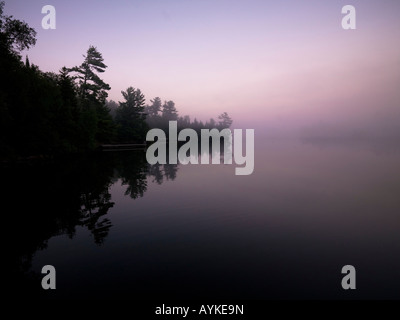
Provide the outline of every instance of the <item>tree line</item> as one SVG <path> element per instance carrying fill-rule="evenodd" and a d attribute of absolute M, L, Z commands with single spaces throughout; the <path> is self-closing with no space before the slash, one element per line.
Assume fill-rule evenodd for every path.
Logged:
<path fill-rule="evenodd" d="M 133 128 L 137 127 L 137 121 L 136 119 L 143 115 L 143 119 L 149 128 L 159 128 L 168 132 L 169 121 L 177 121 L 178 131 L 185 128 L 191 128 L 200 133 L 200 129 L 211 129 L 215 128 L 220 129 L 229 128 L 233 122 L 227 112 L 224 112 L 218 116 L 218 120 L 211 118 L 205 122 L 197 120 L 195 117 L 192 122 L 189 115 L 180 116 L 174 101 L 171 100 L 162 102 L 161 97 L 156 97 L 149 102 L 152 104 L 145 104 L 144 96 L 139 89 L 135 89 L 131 87 L 126 90 L 129 91 L 130 103 L 129 105 L 124 104 L 121 109 L 121 101 L 119 104 L 112 100 L 108 101 L 107 105 L 113 118 L 119 123 L 126 121 L 131 117 L 133 117 L 129 126 L 127 125 L 124 127 L 134 131 Z M 131 116 L 130 112 L 133 113 L 136 109 L 136 117 Z M 122 92 L 123 96 L 127 101 L 126 92 Z"/>
<path fill-rule="evenodd" d="M 124 100 L 119 102 L 108 101 L 108 92 L 111 88 L 101 77 L 107 68 L 102 55 L 96 47 L 90 45 L 81 64 L 73 67 L 64 67 L 57 73 L 41 71 L 38 66 L 31 64 L 27 56 L 24 63 L 20 52 L 36 45 L 36 31 L 26 23 L 4 14 L 4 0 L 0 4 L 0 73 L 3 80 L 0 89 L 0 157 L 4 159 L 23 156 L 50 155 L 90 151 L 105 143 L 141 143 L 145 141 L 147 131 L 152 128 L 166 129 L 169 121 L 178 121 L 178 128 L 192 128 L 196 130 L 216 128 L 228 128 L 233 122 L 226 112 L 220 115 L 218 121 L 211 119 L 205 123 L 196 119 L 192 122 L 189 116 L 180 117 L 173 101 L 163 101 L 157 96 L 146 106 L 144 95 L 139 88 L 129 87 L 121 93 Z"/>
<path fill-rule="evenodd" d="M 148 164 L 144 152 L 130 152 L 122 153 L 104 152 L 99 154 L 89 153 L 63 157 L 44 166 L 36 166 L 34 171 L 31 166 L 18 166 L 18 170 L 11 170 L 5 167 L 0 166 L 0 174 L 3 184 L 7 186 L 3 193 L 3 197 L 8 203 L 13 205 L 13 210 L 19 214 L 9 216 L 9 223 L 17 227 L 19 231 L 25 237 L 16 237 L 13 243 L 13 249 L 10 258 L 12 275 L 15 280 L 16 294 L 19 297 L 23 296 L 42 295 L 44 291 L 39 284 L 42 277 L 36 273 L 32 272 L 32 259 L 37 251 L 46 248 L 50 238 L 57 235 L 65 235 L 72 239 L 76 236 L 79 227 L 87 230 L 96 245 L 102 245 L 112 230 L 112 213 L 111 208 L 115 205 L 109 187 L 119 179 L 126 196 L 135 199 L 145 196 L 149 183 L 156 183 L 160 185 L 176 178 L 179 168 L 177 164 L 152 165 Z M 21 201 L 21 193 L 24 193 L 24 201 Z"/>

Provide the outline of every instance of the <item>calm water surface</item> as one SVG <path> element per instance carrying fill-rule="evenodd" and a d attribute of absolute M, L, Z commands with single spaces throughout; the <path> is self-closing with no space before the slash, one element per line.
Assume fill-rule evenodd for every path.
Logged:
<path fill-rule="evenodd" d="M 6 174 L 8 189 L 6 196 L 14 204 L 13 221 L 19 234 L 13 245 L 15 273 L 25 294 L 53 298 L 96 298 L 131 297 L 146 299 L 169 298 L 284 299 L 300 298 L 337 299 L 360 298 L 377 299 L 400 298 L 400 153 L 396 150 L 366 146 L 318 145 L 284 141 L 256 142 L 255 171 L 251 176 L 235 176 L 234 165 L 172 165 L 148 166 L 144 152 L 110 152 L 84 159 L 69 159 L 60 164 L 25 170 L 8 170 Z M 42 265 L 54 265 L 57 271 L 57 290 L 43 291 L 40 286 Z M 357 290 L 346 291 L 341 288 L 341 268 L 349 263 L 357 269 Z"/>

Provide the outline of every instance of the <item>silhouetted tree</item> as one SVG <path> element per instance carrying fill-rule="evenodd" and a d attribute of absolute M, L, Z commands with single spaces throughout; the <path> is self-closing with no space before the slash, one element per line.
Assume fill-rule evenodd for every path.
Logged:
<path fill-rule="evenodd" d="M 148 116 L 157 116 L 161 110 L 162 104 L 161 98 L 157 97 L 150 101 L 152 104 L 147 108 Z"/>
<path fill-rule="evenodd" d="M 117 128 L 118 132 L 118 138 L 123 141 L 144 142 L 148 127 L 145 121 L 144 108 L 145 98 L 140 89 L 134 89 L 133 87 L 129 87 L 126 91 L 121 91 L 122 94 L 125 100 L 124 102 L 119 102 L 119 106 L 116 111 L 116 116 L 115 120 L 118 126 Z"/>
<path fill-rule="evenodd" d="M 21 63 L 20 50 L 28 49 L 36 43 L 36 31 L 25 23 L 10 16 L 4 15 L 4 8 L 5 4 L 3 0 L 0 3 L 0 76 L 2 79 L 2 83 L 0 87 L 0 155 L 7 156 L 14 155 L 20 152 L 21 146 L 17 146 L 26 135 L 23 131 L 23 125 L 25 121 L 18 118 L 24 117 L 25 111 L 28 107 L 28 91 L 26 86 L 29 81 L 26 73 L 28 69 Z"/>
<path fill-rule="evenodd" d="M 18 20 L 13 18 L 13 16 L 8 16 L 4 15 L 4 8 L 5 2 L 1 0 L 0 5 L 0 51 L 2 56 L 4 54 L 9 55 L 9 54 L 13 55 L 19 59 L 20 58 L 19 53 L 23 50 L 28 49 L 36 44 L 36 31 L 23 21 Z"/>
<path fill-rule="evenodd" d="M 90 46 L 88 50 L 83 63 L 79 66 L 74 67 L 69 69 L 69 72 L 73 74 L 73 79 L 78 81 L 78 90 L 81 101 L 81 105 L 83 109 L 83 126 L 85 126 L 87 143 L 90 148 L 94 148 L 97 142 L 108 142 L 112 141 L 115 135 L 115 128 L 113 120 L 110 114 L 110 110 L 106 104 L 106 99 L 108 95 L 107 91 L 110 90 L 110 86 L 99 77 L 97 73 L 103 73 L 107 67 L 104 63 L 102 55 L 95 46 Z"/>
<path fill-rule="evenodd" d="M 185 128 L 194 128 L 198 133 L 202 129 L 216 127 L 221 128 L 230 126 L 232 122 L 227 113 L 221 114 L 218 125 L 214 120 L 204 123 L 196 120 L 192 123 L 188 116 L 180 117 L 173 101 L 169 100 L 162 103 L 159 97 L 154 98 L 144 111 L 144 96 L 139 89 L 129 88 L 123 94 L 125 100 L 118 105 L 113 101 L 107 102 L 108 91 L 111 87 L 98 76 L 106 71 L 106 67 L 102 54 L 94 46 L 90 46 L 81 65 L 68 69 L 64 67 L 57 73 L 43 72 L 29 60 L 28 55 L 23 64 L 20 54 L 21 50 L 28 49 L 36 43 L 36 32 L 24 22 L 3 14 L 5 3 L 0 1 L 0 76 L 5 80 L 0 87 L 0 156 L 9 159 L 15 159 L 21 156 L 26 157 L 42 158 L 60 153 L 83 152 L 92 150 L 101 143 L 118 141 L 133 142 L 144 142 L 148 127 L 168 130 L 169 121 L 178 121 L 178 130 Z"/>
<path fill-rule="evenodd" d="M 116 111 L 118 107 L 118 103 L 113 100 L 109 100 L 111 101 L 107 101 L 106 104 L 108 108 L 110 110 L 110 114 L 114 119 L 116 115 Z"/>
<path fill-rule="evenodd" d="M 222 128 L 229 128 L 233 122 L 231 118 L 229 116 L 227 112 L 223 112 L 218 118 L 219 120 L 218 126 Z"/>
<path fill-rule="evenodd" d="M 212 129 L 212 128 L 216 128 L 217 124 L 215 120 L 212 118 L 210 118 L 209 122 L 206 123 L 206 127 Z"/>
<path fill-rule="evenodd" d="M 93 97 L 100 102 L 104 104 L 108 95 L 106 91 L 111 89 L 109 85 L 102 80 L 96 73 L 103 73 L 107 67 L 103 62 L 104 60 L 101 53 L 94 46 L 90 46 L 88 50 L 83 63 L 79 66 L 74 67 L 69 70 L 75 74 L 73 78 L 78 79 L 79 83 L 79 90 L 81 97 L 85 99 L 89 96 Z"/>
<path fill-rule="evenodd" d="M 67 68 L 63 67 L 60 71 L 59 76 L 56 77 L 61 95 L 61 103 L 58 111 L 55 116 L 55 121 L 58 128 L 60 142 L 59 140 L 60 150 L 67 152 L 74 152 L 85 149 L 81 144 L 81 139 L 80 135 L 81 131 L 80 122 L 80 114 L 78 105 L 78 101 L 74 84 L 71 78 L 69 77 Z"/>
<path fill-rule="evenodd" d="M 162 109 L 162 114 L 163 120 L 167 122 L 170 121 L 176 121 L 178 118 L 178 113 L 176 108 L 175 107 L 175 103 L 172 101 L 165 101 L 163 106 Z"/>

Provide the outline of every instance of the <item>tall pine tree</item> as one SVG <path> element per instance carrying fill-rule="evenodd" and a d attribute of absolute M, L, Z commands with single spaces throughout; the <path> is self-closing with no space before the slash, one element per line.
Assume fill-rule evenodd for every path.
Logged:
<path fill-rule="evenodd" d="M 79 66 L 73 67 L 69 71 L 76 74 L 72 77 L 75 79 L 79 79 L 80 96 L 84 99 L 92 97 L 104 104 L 108 95 L 107 91 L 111 89 L 109 85 L 100 78 L 97 73 L 104 73 L 107 66 L 103 62 L 104 60 L 101 53 L 94 46 L 90 46 L 88 50 L 83 63 Z"/>
<path fill-rule="evenodd" d="M 69 73 L 73 73 L 73 79 L 77 80 L 79 89 L 78 90 L 81 101 L 81 105 L 83 109 L 82 125 L 86 131 L 89 145 L 93 148 L 98 143 L 110 142 L 114 139 L 115 131 L 115 127 L 109 109 L 106 104 L 106 99 L 108 95 L 107 91 L 112 88 L 99 77 L 98 73 L 104 73 L 107 66 L 104 64 L 102 55 L 95 46 L 90 46 L 83 62 L 81 65 L 69 69 Z"/>
<path fill-rule="evenodd" d="M 165 101 L 165 102 L 162 109 L 162 116 L 165 122 L 166 121 L 174 121 L 178 119 L 178 113 L 176 108 L 175 107 L 175 103 L 172 101 Z"/>
<path fill-rule="evenodd" d="M 145 136 L 148 129 L 145 119 L 144 108 L 145 98 L 140 89 L 136 89 L 132 87 L 128 87 L 126 91 L 121 91 L 122 94 L 125 100 L 124 102 L 119 102 L 119 106 L 116 112 L 116 118 L 115 118 L 118 128 L 118 138 L 123 141 L 128 142 L 142 142 L 145 140 Z"/>

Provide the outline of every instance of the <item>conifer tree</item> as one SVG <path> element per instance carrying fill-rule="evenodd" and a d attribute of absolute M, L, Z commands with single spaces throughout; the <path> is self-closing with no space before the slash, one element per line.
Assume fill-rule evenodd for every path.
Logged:
<path fill-rule="evenodd" d="M 80 96 L 84 99 L 92 97 L 100 102 L 100 103 L 105 104 L 108 95 L 107 91 L 111 89 L 109 85 L 100 78 L 97 73 L 104 73 L 107 66 L 103 63 L 104 60 L 101 53 L 94 46 L 90 46 L 88 50 L 83 63 L 79 66 L 74 67 L 69 70 L 70 72 L 74 72 L 75 74 L 73 78 L 78 79 L 79 83 L 79 88 Z"/>

